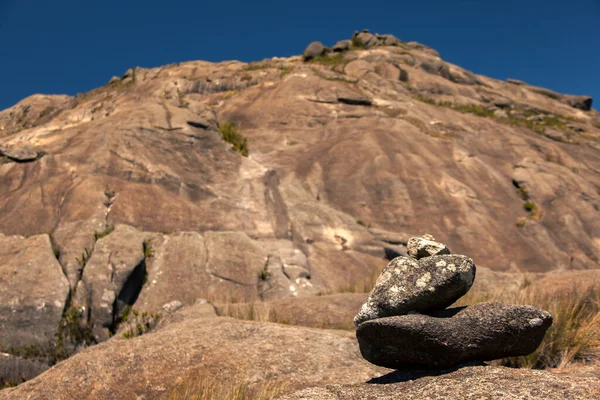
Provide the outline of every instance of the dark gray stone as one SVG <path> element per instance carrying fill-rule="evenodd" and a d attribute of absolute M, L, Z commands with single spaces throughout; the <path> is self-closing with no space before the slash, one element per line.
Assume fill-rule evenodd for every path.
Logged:
<path fill-rule="evenodd" d="M 309 44 L 302 54 L 305 61 L 308 61 L 325 53 L 326 49 L 324 45 L 320 42 L 316 41 Z"/>
<path fill-rule="evenodd" d="M 375 46 L 378 44 L 378 40 L 376 36 L 372 34 L 367 31 L 363 31 L 357 35 L 357 38 L 361 41 L 364 48 L 370 48 Z"/>
<path fill-rule="evenodd" d="M 400 73 L 399 80 L 403 82 L 404 82 L 408 81 L 409 77 L 408 73 L 405 69 L 399 68 L 400 69 Z"/>
<path fill-rule="evenodd" d="M 335 52 L 341 52 L 346 51 L 350 49 L 351 41 L 349 40 L 341 40 L 343 41 L 339 41 L 332 47 L 332 51 Z"/>
<path fill-rule="evenodd" d="M 493 103 L 496 107 L 503 108 L 509 108 L 513 105 L 513 101 L 509 99 L 505 98 L 498 98 L 494 100 Z"/>
<path fill-rule="evenodd" d="M 407 314 L 412 311 L 419 312 L 424 312 L 442 309 L 452 304 L 469 290 L 475 277 L 476 266 L 470 258 L 460 255 L 437 255 L 424 258 L 418 261 L 408 257 L 399 257 L 393 260 L 385 267 L 377 280 L 374 288 L 354 319 L 355 326 L 370 320 L 390 316 Z"/>
<path fill-rule="evenodd" d="M 484 361 L 514 356 L 526 355 L 534 351 L 542 341 L 546 331 L 552 323 L 552 316 L 547 312 L 531 306 L 516 306 L 499 303 L 481 303 L 472 306 L 445 310 L 426 315 L 407 315 L 382 318 L 362 323 L 356 331 L 361 353 L 364 358 L 373 364 L 388 368 L 396 369 L 409 366 L 419 366 L 444 368 L 471 361 Z"/>
<path fill-rule="evenodd" d="M 420 68 L 426 72 L 443 77 L 443 78 L 451 80 L 452 77 L 450 73 L 450 70 L 447 64 L 440 60 L 428 60 L 424 61 L 420 64 Z"/>
<path fill-rule="evenodd" d="M 383 43 L 383 45 L 388 46 L 400 46 L 402 43 L 402 41 L 394 36 L 390 34 L 383 34 L 385 35 L 380 35 L 379 38 Z"/>

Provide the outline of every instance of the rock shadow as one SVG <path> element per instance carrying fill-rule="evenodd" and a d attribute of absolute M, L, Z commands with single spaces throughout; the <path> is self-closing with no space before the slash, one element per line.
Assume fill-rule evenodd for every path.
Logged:
<path fill-rule="evenodd" d="M 433 377 L 448 374 L 456 371 L 464 367 L 477 366 L 486 366 L 486 362 L 472 362 L 468 363 L 464 363 L 451 368 L 422 368 L 416 367 L 414 368 L 408 367 L 396 370 L 381 376 L 373 378 L 365 383 L 369 384 L 386 384 L 406 382 L 426 377 Z"/>

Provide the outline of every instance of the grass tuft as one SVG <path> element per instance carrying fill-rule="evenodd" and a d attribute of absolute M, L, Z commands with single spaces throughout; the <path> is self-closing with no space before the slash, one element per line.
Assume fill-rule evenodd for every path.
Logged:
<path fill-rule="evenodd" d="M 237 125 L 234 123 L 224 123 L 219 126 L 219 128 L 221 135 L 224 140 L 232 145 L 233 149 L 245 157 L 248 157 L 249 152 L 248 147 L 247 139 L 239 133 Z"/>
<path fill-rule="evenodd" d="M 143 249 L 144 257 L 146 258 L 150 258 L 154 256 L 152 242 L 148 240 L 145 240 L 143 243 Z"/>
<path fill-rule="evenodd" d="M 536 205 L 535 203 L 528 201 L 527 202 L 523 204 L 524 208 L 527 212 L 531 212 L 535 209 Z"/>
<path fill-rule="evenodd" d="M 536 351 L 527 356 L 513 357 L 501 360 L 499 364 L 513 367 L 543 369 L 548 368 L 563 368 L 574 363 L 589 361 L 600 345 L 600 287 L 596 284 L 583 289 L 575 287 L 560 291 L 545 290 L 532 284 L 524 284 L 520 288 L 508 291 L 504 290 L 493 293 L 472 290 L 457 302 L 455 306 L 465 305 L 488 301 L 498 301 L 511 304 L 533 305 L 548 311 L 553 315 L 553 325 L 549 328 L 543 341 Z"/>
<path fill-rule="evenodd" d="M 107 236 L 115 230 L 114 226 L 110 225 L 106 227 L 104 231 L 99 232 L 95 232 L 94 235 L 95 241 L 97 241 Z"/>
<path fill-rule="evenodd" d="M 534 110 L 518 109 L 512 110 L 517 113 L 510 112 L 506 117 L 496 117 L 493 111 L 488 109 L 484 106 L 477 104 L 458 104 L 448 101 L 440 101 L 419 95 L 414 95 L 415 99 L 424 103 L 452 109 L 459 112 L 473 114 L 480 117 L 493 119 L 499 122 L 514 126 L 523 127 L 531 130 L 539 134 L 545 134 L 547 128 L 555 128 L 567 132 L 568 136 L 570 131 L 564 121 L 570 118 L 563 116 L 552 116 L 541 114 Z M 528 118 L 537 115 L 540 117 L 536 119 L 530 119 Z"/>
<path fill-rule="evenodd" d="M 256 384 L 250 384 L 249 379 L 243 372 L 237 372 L 232 374 L 215 377 L 203 371 L 202 375 L 189 377 L 176 387 L 170 393 L 166 398 L 168 400 L 244 400 L 248 399 L 263 400 L 267 400 L 274 399 L 285 391 L 285 385 L 281 383 L 267 381 Z"/>
<path fill-rule="evenodd" d="M 354 36 L 351 42 L 350 50 L 358 50 L 366 48 L 361 38 L 357 36 Z"/>
<path fill-rule="evenodd" d="M 313 58 L 307 63 L 315 64 L 319 64 L 329 66 L 345 65 L 347 62 L 344 58 L 342 53 L 336 53 L 332 55 L 324 54 Z"/>

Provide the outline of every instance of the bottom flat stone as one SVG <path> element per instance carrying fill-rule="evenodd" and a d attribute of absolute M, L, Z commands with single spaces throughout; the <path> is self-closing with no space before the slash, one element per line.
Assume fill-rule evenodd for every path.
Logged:
<path fill-rule="evenodd" d="M 363 358 L 376 365 L 395 369 L 408 366 L 447 367 L 470 361 L 483 361 L 530 354 L 539 346 L 547 329 L 552 325 L 552 316 L 547 312 L 535 307 L 510 305 L 499 303 L 481 303 L 472 306 L 442 310 L 427 315 L 415 314 L 374 319 L 360 324 L 356 333 Z"/>

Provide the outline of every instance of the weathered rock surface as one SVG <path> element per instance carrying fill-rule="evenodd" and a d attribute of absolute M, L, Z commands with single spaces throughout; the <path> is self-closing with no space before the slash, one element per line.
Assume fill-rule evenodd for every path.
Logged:
<path fill-rule="evenodd" d="M 383 45 L 388 46 L 398 46 L 402 44 L 402 41 L 396 37 L 390 34 L 383 34 L 385 35 L 380 35 L 378 39 L 383 40 Z"/>
<path fill-rule="evenodd" d="M 146 274 L 146 270 L 144 250 L 144 235 L 136 229 L 126 225 L 117 225 L 114 231 L 96 242 L 93 252 L 87 261 L 83 260 L 85 268 L 82 278 L 85 289 L 77 287 L 77 291 L 84 289 L 88 296 L 87 301 L 83 304 L 89 311 L 88 319 L 97 341 L 106 340 L 114 329 L 118 316 L 125 307 L 133 305 L 137 299 L 142 288 Z"/>
<path fill-rule="evenodd" d="M 176 303 L 180 306 L 195 304 L 196 300 L 209 294 L 207 288 L 212 284 L 217 284 L 218 279 L 210 275 L 206 269 L 208 255 L 204 238 L 199 232 L 182 232 L 168 235 L 159 234 L 146 239 L 152 256 L 146 258 L 147 281 L 136 303 L 136 309 L 152 313 L 163 312 L 163 307 L 173 311 Z"/>
<path fill-rule="evenodd" d="M 308 61 L 323 54 L 325 54 L 324 53 L 326 49 L 321 42 L 319 42 L 315 41 L 315 42 L 310 43 L 306 49 L 304 50 L 303 55 L 305 61 Z"/>
<path fill-rule="evenodd" d="M 356 333 L 363 357 L 374 364 L 395 369 L 410 366 L 435 367 L 445 368 L 471 361 L 484 361 L 533 353 L 541 342 L 546 331 L 552 323 L 552 316 L 547 312 L 531 306 L 516 306 L 499 303 L 481 303 L 476 305 L 433 312 L 428 315 L 407 315 L 382 318 L 365 322 L 359 325 Z"/>
<path fill-rule="evenodd" d="M 589 111 L 592 106 L 592 98 L 589 96 L 581 96 L 567 95 L 563 95 L 562 98 L 566 103 L 575 108 L 585 111 Z"/>
<path fill-rule="evenodd" d="M 43 155 L 43 152 L 36 150 L 26 145 L 21 147 L 13 146 L 8 147 L 4 146 L 0 146 L 0 157 L 5 156 L 9 161 L 20 162 L 30 162 L 36 160 Z"/>
<path fill-rule="evenodd" d="M 16 236 L 5 236 L 0 233 L 0 344 L 2 349 L 32 347 L 42 352 L 54 344 L 69 291 L 69 284 L 54 254 L 48 234 L 34 236 L 27 238 Z"/>
<path fill-rule="evenodd" d="M 407 244 L 407 251 L 408 255 L 418 260 L 422 258 L 437 255 L 450 254 L 450 250 L 442 243 L 436 242 L 432 236 L 426 235 L 422 237 L 414 237 L 409 240 Z"/>
<path fill-rule="evenodd" d="M 92 398 L 101 400 L 138 398 L 153 399 L 164 398 L 182 379 L 194 381 L 200 372 L 219 381 L 223 379 L 223 371 L 243 371 L 253 384 L 268 383 L 285 383 L 287 391 L 333 382 L 358 384 L 389 371 L 372 365 L 360 357 L 355 339 L 351 332 L 322 330 L 248 321 L 240 321 L 228 318 L 198 318 L 195 306 L 174 314 L 169 322 L 157 330 L 134 339 L 127 340 L 117 336 L 106 342 L 85 350 L 57 365 L 42 375 L 15 388 L 0 391 L 0 399 L 71 399 Z"/>
<path fill-rule="evenodd" d="M 395 400 L 399 398 L 440 400 L 445 399 L 508 399 L 531 400 L 543 399 L 554 400 L 573 399 L 590 400 L 597 399 L 600 395 L 600 379 L 593 377 L 568 377 L 535 370 L 480 366 L 470 366 L 451 371 L 427 371 L 411 372 L 398 371 L 371 382 L 383 384 L 334 385 L 318 388 L 304 389 L 293 394 L 280 397 L 281 400 L 320 399 L 318 400 Z"/>
<path fill-rule="evenodd" d="M 396 315 L 401 315 L 411 312 L 423 312 L 442 309 L 452 304 L 469 290 L 475 278 L 475 264 L 469 257 L 458 255 L 436 255 L 418 260 L 407 257 L 399 257 L 393 260 L 384 268 L 367 300 L 363 305 L 354 319 L 355 326 L 369 320 Z"/>
<path fill-rule="evenodd" d="M 378 40 L 376 36 L 372 34 L 367 30 L 363 30 L 363 31 L 359 33 L 354 36 L 355 37 L 359 40 L 363 47 L 368 49 L 369 48 L 376 46 L 378 44 Z"/>
<path fill-rule="evenodd" d="M 597 268 L 600 257 L 599 174 L 594 166 L 600 164 L 600 116 L 594 108 L 584 112 L 558 99 L 513 84 L 473 74 L 447 62 L 450 79 L 421 69 L 420 64 L 442 62 L 434 50 L 414 42 L 385 46 L 385 35 L 376 35 L 376 48 L 342 51 L 330 63 L 303 63 L 301 57 L 279 58 L 248 64 L 234 61 L 219 63 L 195 61 L 148 69 L 129 69 L 122 79 L 76 97 L 33 95 L 0 112 L 0 148 L 30 148 L 46 154 L 32 162 L 15 162 L 0 156 L 0 233 L 28 236 L 51 232 L 63 268 L 79 305 L 86 304 L 85 284 L 78 279 L 86 270 L 77 263 L 86 248 L 93 253 L 94 233 L 119 224 L 127 224 L 156 239 L 155 256 L 146 260 L 149 276 L 135 305 L 158 312 L 169 303 L 191 304 L 198 298 L 235 297 L 240 301 L 329 292 L 366 286 L 380 271 L 382 257 L 403 254 L 405 243 L 390 243 L 373 232 L 430 232 L 454 251 L 471 256 L 500 274 L 508 271 L 534 273 L 555 270 Z M 215 241 L 214 263 L 206 269 L 198 240 L 174 239 L 175 235 L 197 233 L 205 240 L 207 231 L 236 232 L 253 256 L 230 255 L 237 241 Z M 278 241 L 305 254 L 307 264 L 285 274 L 276 249 L 265 244 Z M 217 127 L 234 122 L 251 149 L 247 158 L 237 153 L 222 139 Z M 503 98 L 512 101 L 498 118 L 482 117 L 474 112 L 495 105 L 483 99 Z M 407 80 L 385 79 L 375 71 L 382 62 L 398 66 L 411 77 Z M 524 210 L 524 198 L 511 181 L 520 181 L 537 208 L 534 216 Z M 548 129 L 552 118 L 571 124 L 574 119 L 583 133 L 559 124 L 551 128 L 561 131 L 568 143 Z M 348 94 L 371 101 L 369 107 L 340 102 Z M 19 279 L 15 292 L 26 293 L 30 282 Z M 270 280 L 258 282 L 265 264 Z M 175 266 L 184 255 L 198 257 Z M 228 280 L 208 273 L 221 271 Z M 163 246 L 164 237 L 174 236 Z"/>
<path fill-rule="evenodd" d="M 331 49 L 335 52 L 340 52 L 344 51 L 349 50 L 351 45 L 351 41 L 349 40 L 341 40 L 343 41 L 339 41 L 334 44 Z"/>
<path fill-rule="evenodd" d="M 52 234 L 52 239 L 60 254 L 58 258 L 66 275 L 72 289 L 74 290 L 81 277 L 84 267 L 83 262 L 84 258 L 93 251 L 95 243 L 95 234 L 105 231 L 107 227 L 103 219 L 91 219 L 79 221 L 70 222 L 59 226 Z"/>

